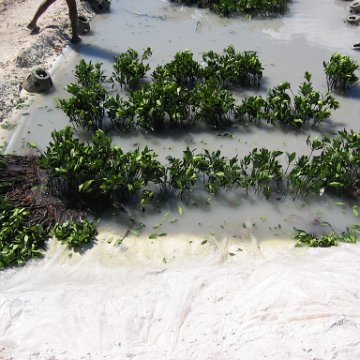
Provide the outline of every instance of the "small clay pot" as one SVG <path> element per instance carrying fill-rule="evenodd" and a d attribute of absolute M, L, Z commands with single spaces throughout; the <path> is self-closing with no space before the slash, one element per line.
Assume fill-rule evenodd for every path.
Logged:
<path fill-rule="evenodd" d="M 360 16 L 356 15 L 351 15 L 346 18 L 348 19 L 346 19 L 349 24 L 354 25 L 359 25 L 360 23 Z"/>
<path fill-rule="evenodd" d="M 357 1 L 353 1 L 350 5 L 350 9 L 354 11 L 355 12 L 360 12 L 360 1 L 358 0 Z"/>
<path fill-rule="evenodd" d="M 84 35 L 90 32 L 90 26 L 89 21 L 86 17 L 82 16 L 78 16 L 78 31 L 80 35 Z"/>
<path fill-rule="evenodd" d="M 89 0 L 89 2 L 91 6 L 95 12 L 100 13 L 109 12 L 110 10 L 111 0 Z"/>
<path fill-rule="evenodd" d="M 41 68 L 37 68 L 32 71 L 28 76 L 23 83 L 23 86 L 26 91 L 36 93 L 45 92 L 49 91 L 53 84 L 52 80 L 49 74 L 45 70 Z"/>

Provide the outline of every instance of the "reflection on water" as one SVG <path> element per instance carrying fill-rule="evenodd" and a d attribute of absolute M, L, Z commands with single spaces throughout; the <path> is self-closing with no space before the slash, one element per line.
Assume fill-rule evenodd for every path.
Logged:
<path fill-rule="evenodd" d="M 290 16 L 286 17 L 282 23 L 282 26 L 278 29 L 265 28 L 264 32 L 272 36 L 274 39 L 289 42 L 295 40 L 299 36 L 304 36 L 311 47 L 318 47 L 331 49 L 333 51 L 340 50 L 353 55 L 355 54 L 350 50 L 352 45 L 359 37 L 359 33 L 356 28 L 346 23 L 346 18 L 349 14 L 349 6 L 343 7 L 337 6 L 336 2 L 330 4 L 326 1 L 321 2 L 309 1 L 297 1 L 292 4 Z"/>
<path fill-rule="evenodd" d="M 127 213 L 108 213 L 99 226 L 100 234 L 98 243 L 83 255 L 70 254 L 53 241 L 45 258 L 24 268 L 2 272 L 0 278 L 0 359 L 157 359 L 176 360 L 261 358 L 280 359 L 356 359 L 360 357 L 359 332 L 359 245 L 322 250 L 295 249 L 290 237 L 294 226 L 320 232 L 324 223 L 332 225 L 327 230 L 343 231 L 347 226 L 358 221 L 349 203 L 339 205 L 337 199 L 327 198 L 294 201 L 280 197 L 271 202 L 232 192 L 215 198 L 210 206 L 202 195 L 192 194 L 180 202 L 175 198 L 146 213 L 128 206 Z M 312 72 L 314 88 L 327 92 L 322 64 L 337 49 L 360 61 L 359 53 L 349 51 L 351 44 L 358 42 L 359 30 L 342 23 L 348 8 L 337 1 L 293 1 L 289 14 L 282 18 L 249 20 L 245 18 L 222 19 L 204 10 L 171 5 L 163 1 L 113 0 L 111 13 L 97 16 L 91 25 L 94 33 L 71 51 L 53 76 L 57 92 L 44 96 L 35 96 L 30 112 L 23 115 L 7 151 L 28 152 L 27 143 L 36 143 L 40 149 L 46 149 L 52 129 L 62 129 L 68 120 L 55 106 L 53 96 L 66 97 L 65 85 L 74 80 L 74 69 L 80 58 L 102 62 L 106 72 L 110 75 L 113 57 L 131 46 L 139 51 L 148 46 L 153 48 L 152 67 L 170 60 L 176 52 L 187 48 L 192 50 L 196 59 L 200 61 L 202 52 L 210 50 L 221 51 L 231 43 L 238 50 L 257 50 L 265 68 L 263 86 L 255 91 L 238 91 L 239 97 L 255 93 L 265 94 L 267 88 L 289 80 L 295 92 L 306 70 Z M 358 116 L 360 109 L 358 86 L 346 96 L 338 97 L 341 105 L 329 124 L 309 132 L 290 132 L 257 127 L 234 129 L 227 138 L 209 130 L 156 136 L 136 133 L 113 137 L 113 142 L 128 150 L 147 145 L 158 153 L 162 161 L 168 154 L 180 157 L 185 146 L 198 151 L 220 149 L 225 156 L 243 155 L 256 146 L 287 151 L 308 152 L 304 144 L 308 133 L 314 136 L 326 132 L 334 132 L 345 127 L 359 131 Z M 126 231 L 134 220 L 146 225 L 137 236 Z"/>

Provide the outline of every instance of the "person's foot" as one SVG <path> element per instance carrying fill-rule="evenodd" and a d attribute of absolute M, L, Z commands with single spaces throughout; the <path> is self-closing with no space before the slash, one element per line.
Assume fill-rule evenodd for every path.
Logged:
<path fill-rule="evenodd" d="M 360 43 L 357 43 L 353 45 L 352 49 L 356 50 L 360 50 Z"/>
<path fill-rule="evenodd" d="M 81 42 L 81 38 L 78 36 L 73 36 L 70 40 L 70 42 L 74 44 L 77 43 Z"/>
<path fill-rule="evenodd" d="M 38 26 L 31 23 L 27 25 L 27 27 L 30 31 L 30 35 L 34 35 L 39 33 L 40 31 L 40 27 L 38 27 Z"/>

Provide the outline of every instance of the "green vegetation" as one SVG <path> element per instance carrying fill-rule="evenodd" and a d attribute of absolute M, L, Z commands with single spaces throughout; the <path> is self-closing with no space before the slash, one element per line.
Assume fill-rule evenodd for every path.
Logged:
<path fill-rule="evenodd" d="M 150 69 L 149 64 L 143 63 L 151 54 L 151 48 L 145 49 L 141 58 L 135 50 L 129 49 L 115 58 L 114 71 L 108 80 L 101 70 L 101 64 L 86 64 L 82 59 L 76 70 L 77 83 L 67 85 L 67 90 L 72 96 L 66 99 L 59 99 L 59 106 L 69 117 L 71 123 L 78 128 L 83 128 L 92 133 L 101 128 L 104 118 L 108 118 L 115 129 L 122 132 L 138 128 L 148 132 L 163 132 L 167 127 L 174 128 L 182 128 L 196 123 L 205 119 L 213 128 L 224 128 L 230 125 L 229 119 L 233 109 L 234 101 L 232 94 L 223 88 L 224 86 L 235 85 L 259 86 L 262 76 L 262 66 L 255 52 L 247 52 L 243 54 L 235 51 L 234 47 L 230 46 L 225 49 L 223 55 L 210 52 L 202 55 L 206 66 L 202 66 L 193 59 L 193 54 L 189 51 L 182 51 L 177 53 L 172 61 L 155 69 L 152 74 L 153 81 L 148 83 L 140 81 Z M 118 94 L 112 96 L 105 89 L 106 82 L 126 87 L 129 92 L 129 98 L 125 99 Z M 208 114 L 214 117 L 208 120 Z"/>
<path fill-rule="evenodd" d="M 208 8 L 217 13 L 226 16 L 233 14 L 262 15 L 265 16 L 272 16 L 280 14 L 284 14 L 290 1 L 288 0 L 212 0 L 214 1 L 206 0 L 170 0 L 171 2 L 183 4 L 188 5 L 195 5 L 202 8 Z"/>
<path fill-rule="evenodd" d="M 119 55 L 114 58 L 115 61 L 113 65 L 114 72 L 112 74 L 111 80 L 113 84 L 118 83 L 121 87 L 125 85 L 130 89 L 135 89 L 139 84 L 140 80 L 144 77 L 146 73 L 150 68 L 149 64 L 144 64 L 144 61 L 148 59 L 152 54 L 151 48 L 146 48 L 142 55 L 140 60 L 139 55 L 135 50 L 130 48 L 126 52 Z"/>
<path fill-rule="evenodd" d="M 326 247 L 337 246 L 341 242 L 352 243 L 356 243 L 360 233 L 359 229 L 359 225 L 354 225 L 348 228 L 340 234 L 334 231 L 328 232 L 330 233 L 325 233 L 319 236 L 299 229 L 295 229 L 294 239 L 296 240 L 296 246 L 300 247 L 304 246 L 311 247 Z"/>
<path fill-rule="evenodd" d="M 237 187 L 248 191 L 252 189 L 268 198 L 274 193 L 284 192 L 296 198 L 312 194 L 335 193 L 341 196 L 358 196 L 358 171 L 360 164 L 360 134 L 343 130 L 334 139 L 327 136 L 312 139 L 308 138 L 307 143 L 311 151 L 310 155 L 297 156 L 296 153 L 286 153 L 255 148 L 241 159 L 236 157 L 228 159 L 222 156 L 220 151 L 199 153 L 186 149 L 183 154 L 183 158 L 167 157 L 168 164 L 162 164 L 156 159 L 157 155 L 146 147 L 142 151 L 138 149 L 125 153 L 121 148 L 111 145 L 110 139 L 99 129 L 93 136 L 93 145 L 87 145 L 74 138 L 72 129 L 68 127 L 61 131 L 55 131 L 52 135 L 54 140 L 40 159 L 40 164 L 47 170 L 50 185 L 54 182 L 61 185 L 56 191 L 51 187 L 53 194 L 90 201 L 99 198 L 105 198 L 111 201 L 127 201 L 129 197 L 139 193 L 142 205 L 154 197 L 157 187 L 159 192 L 173 192 L 181 196 L 184 191 L 191 191 L 202 186 L 212 197 L 220 187 L 227 190 Z M 285 158 L 281 161 L 287 166 L 281 166 L 280 157 Z"/>
<path fill-rule="evenodd" d="M 269 124 L 297 128 L 307 126 L 310 122 L 314 127 L 329 118 L 332 110 L 337 109 L 339 104 L 331 94 L 323 95 L 312 86 L 310 73 L 305 72 L 305 80 L 299 87 L 298 94 L 293 96 L 289 82 L 285 82 L 269 90 L 266 98 L 259 96 L 253 96 L 243 100 L 238 106 L 229 87 L 246 86 L 259 86 L 262 76 L 262 66 L 255 52 L 237 53 L 233 46 L 229 46 L 220 54 L 210 51 L 203 54 L 204 66 L 193 60 L 193 54 L 188 50 L 177 53 L 172 61 L 155 69 L 152 74 L 153 82 L 138 83 L 150 66 L 139 61 L 137 52 L 131 49 L 117 57 L 117 63 L 124 59 L 123 66 L 116 64 L 116 70 L 110 79 L 106 79 L 101 70 L 101 65 L 86 64 L 83 59 L 77 68 L 76 75 L 78 83 L 69 85 L 67 89 L 73 97 L 59 100 L 60 106 L 68 116 L 75 127 L 82 127 L 93 133 L 100 128 L 105 117 L 109 119 L 113 128 L 121 132 L 138 129 L 148 132 L 163 132 L 167 129 L 187 128 L 196 124 L 205 124 L 214 129 L 225 129 L 238 124 L 258 124 L 263 120 Z M 125 84 L 129 90 L 128 99 L 119 95 L 112 96 L 105 89 L 105 82 Z M 143 54 L 142 60 L 152 53 L 148 47 Z"/>
<path fill-rule="evenodd" d="M 75 76 L 78 82 L 70 84 L 65 89 L 73 96 L 67 99 L 59 99 L 59 105 L 68 117 L 75 127 L 83 128 L 90 132 L 93 132 L 102 127 L 102 125 L 105 113 L 105 108 L 107 93 L 103 85 L 105 78 L 101 69 L 101 63 L 94 65 L 90 62 L 88 64 L 82 59 L 76 68 Z"/>
<path fill-rule="evenodd" d="M 97 231 L 93 223 L 92 223 L 87 220 L 82 220 L 77 223 L 68 221 L 62 224 L 56 224 L 51 232 L 62 244 L 66 245 L 70 248 L 74 249 L 78 249 L 84 245 L 84 244 L 88 244 L 92 241 L 94 241 L 97 234 Z"/>
<path fill-rule="evenodd" d="M 333 138 L 326 136 L 306 140 L 311 154 L 298 156 L 294 153 L 286 153 L 255 148 L 241 159 L 224 157 L 220 151 L 197 153 L 189 149 L 184 150 L 182 158 L 168 157 L 165 165 L 159 162 L 155 153 L 147 148 L 126 152 L 111 144 L 111 140 L 100 130 L 95 131 L 92 144 L 85 144 L 76 139 L 72 128 L 68 127 L 61 131 L 56 131 L 52 134 L 53 138 L 46 151 L 38 160 L 40 165 L 45 169 L 50 193 L 46 200 L 47 206 L 52 203 L 51 195 L 64 199 L 80 200 L 90 205 L 99 198 L 117 206 L 127 203 L 130 199 L 137 200 L 140 206 L 144 207 L 158 195 L 162 194 L 182 196 L 186 192 L 203 189 L 207 192 L 210 198 L 216 195 L 219 190 L 244 189 L 244 195 L 251 191 L 269 198 L 280 193 L 287 194 L 295 198 L 302 196 L 332 193 L 342 196 L 359 198 L 360 133 L 343 130 Z M 46 218 L 54 209 L 54 204 L 45 209 L 41 202 L 34 206 L 29 198 L 33 197 L 39 200 L 39 192 L 36 196 L 29 191 L 37 181 L 29 171 L 35 167 L 34 158 L 25 158 L 9 155 L 0 157 L 0 166 L 2 170 L 2 182 L 11 184 L 11 191 L 4 187 L 2 192 L 11 199 L 0 198 L 0 269 L 15 265 L 22 265 L 28 260 L 42 255 L 49 234 L 53 234 L 64 244 L 75 249 L 93 240 L 96 235 L 96 230 L 92 224 L 85 220 L 61 222 Z M 339 235 L 333 232 L 319 236 L 312 235 L 300 230 L 295 235 L 298 245 L 307 246 L 334 246 L 340 241 L 355 242 L 357 238 L 358 228 L 354 226 Z M 11 169 L 11 164 L 17 165 Z M 354 207 L 354 213 L 359 214 Z"/>
<path fill-rule="evenodd" d="M 235 100 L 232 94 L 227 90 L 223 89 L 215 79 L 211 79 L 201 84 L 197 85 L 193 92 L 193 110 L 195 114 L 194 119 L 196 121 L 208 124 L 211 128 L 220 129 L 228 128 L 231 124 L 231 118 L 235 105 Z"/>
<path fill-rule="evenodd" d="M 85 214 L 65 209 L 62 203 L 57 199 L 45 192 L 45 187 L 40 185 L 42 180 L 46 177 L 45 173 L 38 177 L 39 171 L 36 158 L 32 156 L 0 155 L 0 168 L 1 172 L 0 185 L 0 270 L 13 266 L 24 265 L 28 260 L 41 257 L 46 249 L 46 242 L 52 232 L 52 228 L 55 226 L 56 232 L 63 235 L 61 241 L 68 242 L 70 246 L 78 246 L 93 239 L 96 233 L 93 225 L 85 220 L 79 220 Z M 58 225 L 64 223 L 67 225 Z"/>
<path fill-rule="evenodd" d="M 327 62 L 323 61 L 324 70 L 326 75 L 328 88 L 332 91 L 343 93 L 347 92 L 352 85 L 359 79 L 355 74 L 355 71 L 359 69 L 359 64 L 348 56 L 342 55 L 337 52 L 332 55 L 331 59 Z"/>
<path fill-rule="evenodd" d="M 12 205 L 1 198 L 0 225 L 1 223 L 0 234 L 0 270 L 13 265 L 22 265 L 31 258 L 36 258 L 42 256 L 45 246 L 45 242 L 47 235 L 42 225 L 29 225 L 30 212 L 23 208 L 13 208 Z"/>
<path fill-rule="evenodd" d="M 84 219 L 78 223 L 69 221 L 62 224 L 55 224 L 54 229 L 49 231 L 41 224 L 31 225 L 31 211 L 24 208 L 16 208 L 4 198 L 0 196 L 0 271 L 11 266 L 21 266 L 31 259 L 42 257 L 46 248 L 46 242 L 50 235 L 54 235 L 62 244 L 66 244 L 68 247 L 77 249 L 93 240 L 97 234 L 96 229 L 92 223 Z"/>
<path fill-rule="evenodd" d="M 198 62 L 193 59 L 193 54 L 190 50 L 186 50 L 175 53 L 174 60 L 162 66 L 158 66 L 152 74 L 153 79 L 161 83 L 164 82 L 175 82 L 178 86 L 185 87 L 191 89 L 197 83 L 201 80 L 203 71 L 201 66 Z"/>
<path fill-rule="evenodd" d="M 309 156 L 257 147 L 241 157 L 226 158 L 219 150 L 198 152 L 186 147 L 181 157 L 168 156 L 164 162 L 160 162 L 156 153 L 147 147 L 126 152 L 113 145 L 102 129 L 104 121 L 109 120 L 114 128 L 122 132 L 138 129 L 148 132 L 162 132 L 167 129 L 185 128 L 198 124 L 217 129 L 225 129 L 238 124 L 258 124 L 264 121 L 268 124 L 297 129 L 310 125 L 316 126 L 331 116 L 331 112 L 340 105 L 330 93 L 324 95 L 313 88 L 310 73 L 306 72 L 304 80 L 295 96 L 288 81 L 268 90 L 267 96 L 251 96 L 237 104 L 231 89 L 240 86 L 259 86 L 263 75 L 263 67 L 255 52 L 238 53 L 231 45 L 220 54 L 210 51 L 203 54 L 203 65 L 194 60 L 192 51 L 177 52 L 173 60 L 162 66 L 158 66 L 151 74 L 152 81 L 143 81 L 151 68 L 146 61 L 151 55 L 151 48 L 146 48 L 140 56 L 133 48 L 116 57 L 111 78 L 105 76 L 99 63 L 94 65 L 81 60 L 75 71 L 76 82 L 66 87 L 71 97 L 59 100 L 59 105 L 69 118 L 75 128 L 82 128 L 92 133 L 92 142 L 87 145 L 74 137 L 74 130 L 69 127 L 52 133 L 52 141 L 41 156 L 23 157 L 12 155 L 0 155 L 0 270 L 10 266 L 22 265 L 30 259 L 42 256 L 49 236 L 54 236 L 69 248 L 77 249 L 95 239 L 97 232 L 93 223 L 69 212 L 65 205 L 71 208 L 78 204 L 84 208 L 100 201 L 118 208 L 131 201 L 143 209 L 156 198 L 180 197 L 195 190 L 205 191 L 209 202 L 219 191 L 242 190 L 245 197 L 251 191 L 268 199 L 281 194 L 296 198 L 312 195 L 334 194 L 351 198 L 360 197 L 360 133 L 344 130 L 332 137 L 325 135 L 308 140 Z M 349 58 L 336 53 L 328 63 L 324 63 L 329 89 L 335 91 L 346 91 L 357 79 L 354 72 L 359 66 Z M 298 246 L 326 247 L 336 245 L 340 242 L 356 242 L 360 229 L 355 225 L 340 234 L 333 231 L 318 236 L 298 229 L 294 236 Z M 212 9 L 223 13 L 242 12 L 237 6 L 246 5 L 246 1 L 217 1 L 211 3 Z M 114 88 L 119 86 L 128 92 L 123 96 L 111 94 L 110 85 Z M 254 3 L 248 6 L 248 13 L 272 14 L 272 11 L 250 10 Z"/>
<path fill-rule="evenodd" d="M 229 46 L 223 50 L 223 54 L 219 54 L 212 51 L 204 53 L 202 57 L 206 65 L 202 71 L 203 77 L 207 79 L 215 77 L 225 86 L 233 85 L 252 86 L 259 86 L 263 75 L 262 71 L 263 69 L 262 65 L 255 51 L 247 51 L 243 53 L 236 52 L 233 46 Z"/>
<path fill-rule="evenodd" d="M 93 144 L 89 145 L 82 143 L 73 137 L 73 131 L 69 126 L 64 129 L 52 134 L 54 142 L 49 145 L 45 154 L 40 157 L 40 165 L 47 170 L 49 179 L 50 189 L 53 194 L 62 198 L 93 200 L 106 197 L 111 194 L 113 199 L 126 199 L 151 182 L 157 183 L 162 180 L 161 176 L 162 168 L 160 163 L 156 159 L 156 155 L 146 147 L 143 151 L 136 150 L 132 152 L 125 153 L 119 148 L 111 145 L 110 139 L 99 129 L 93 136 Z"/>
<path fill-rule="evenodd" d="M 269 90 L 266 98 L 258 96 L 253 96 L 243 100 L 242 104 L 236 108 L 236 119 L 241 123 L 251 123 L 266 120 L 267 123 L 290 127 L 299 128 L 307 124 L 311 121 L 314 126 L 329 118 L 333 109 L 337 109 L 339 105 L 338 101 L 332 96 L 328 94 L 322 95 L 318 90 L 314 90 L 311 81 L 311 73 L 305 72 L 305 81 L 299 86 L 298 95 L 293 96 L 289 82 L 285 82 Z"/>

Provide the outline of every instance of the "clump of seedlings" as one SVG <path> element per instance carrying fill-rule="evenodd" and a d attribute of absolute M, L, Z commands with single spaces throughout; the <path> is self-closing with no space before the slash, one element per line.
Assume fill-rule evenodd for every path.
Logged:
<path fill-rule="evenodd" d="M 79 222 L 84 212 L 66 209 L 63 203 L 56 198 L 47 193 L 44 181 L 48 176 L 39 169 L 36 157 L 32 156 L 0 155 L 0 162 L 1 175 L 0 180 L 0 270 L 13 266 L 23 265 L 30 259 L 41 257 L 46 249 L 46 242 L 50 235 L 52 229 L 55 224 L 67 221 L 71 224 Z"/>
<path fill-rule="evenodd" d="M 15 208 L 3 198 L 1 198 L 0 225 L 1 223 L 0 234 L 0 270 L 13 265 L 24 265 L 29 259 L 41 257 L 45 248 L 46 232 L 41 224 L 33 225 L 29 224 L 30 216 L 30 212 L 23 208 Z"/>
<path fill-rule="evenodd" d="M 330 117 L 331 111 L 336 109 L 340 106 L 338 102 L 331 94 L 322 95 L 319 91 L 314 89 L 311 80 L 311 73 L 305 72 L 305 81 L 299 86 L 298 95 L 293 96 L 289 82 L 285 82 L 269 90 L 266 98 L 259 96 L 253 96 L 243 100 L 241 105 L 237 106 L 235 110 L 237 120 L 241 123 L 258 123 L 263 119 L 269 124 L 278 124 L 283 126 L 299 128 L 305 126 L 311 121 L 314 127 Z"/>
<path fill-rule="evenodd" d="M 340 234 L 334 231 L 329 232 L 318 235 L 313 234 L 300 229 L 296 229 L 293 237 L 296 241 L 296 247 L 326 247 L 337 246 L 340 242 L 351 243 L 356 243 L 360 233 L 358 225 L 352 225 Z"/>
<path fill-rule="evenodd" d="M 219 54 L 213 51 L 210 51 L 203 54 L 202 58 L 206 65 L 202 70 L 203 77 L 207 79 L 215 77 L 222 82 L 223 86 L 235 85 L 250 86 L 259 86 L 262 78 L 263 72 L 262 73 L 263 67 L 255 51 L 248 51 L 243 53 L 236 52 L 233 46 L 229 46 L 223 50 L 223 54 Z"/>
<path fill-rule="evenodd" d="M 167 126 L 172 128 L 181 127 L 192 122 L 191 115 L 191 106 L 189 103 L 190 93 L 184 88 L 178 86 L 175 82 L 170 80 L 162 82 L 156 81 L 130 94 L 130 102 L 136 120 L 133 125 L 148 132 L 163 132 Z"/>
<path fill-rule="evenodd" d="M 47 240 L 51 235 L 55 235 L 58 240 L 69 247 L 77 249 L 93 240 L 97 234 L 96 228 L 91 222 L 84 220 L 77 222 L 68 221 L 61 225 L 56 223 L 53 230 L 49 230 L 40 223 L 33 225 L 31 219 L 31 211 L 24 208 L 14 207 L 12 203 L 1 197 L 0 200 L 0 221 L 1 225 L 0 232 L 0 271 L 11 266 L 21 266 L 31 259 L 39 258 L 43 256 L 46 249 Z"/>
<path fill-rule="evenodd" d="M 357 132 L 344 130 L 339 132 L 337 136 L 331 138 L 325 135 L 320 138 L 307 139 L 307 143 L 311 150 L 310 156 L 301 156 L 296 160 L 295 165 L 290 172 L 288 176 L 288 190 L 292 193 L 294 197 L 303 196 L 310 194 L 322 194 L 326 192 L 334 193 L 340 196 L 357 197 L 360 195 L 359 186 L 359 176 L 360 154 L 359 150 L 360 142 L 360 136 Z"/>
<path fill-rule="evenodd" d="M 97 232 L 96 228 L 93 223 L 85 219 L 78 222 L 70 222 L 68 221 L 62 224 L 56 224 L 52 230 L 51 234 L 64 245 L 66 245 L 72 249 L 80 249 L 83 245 L 88 244 L 96 239 Z"/>
<path fill-rule="evenodd" d="M 328 89 L 335 92 L 342 93 L 346 93 L 349 89 L 358 79 L 355 73 L 355 71 L 359 69 L 359 64 L 348 56 L 336 52 L 332 55 L 330 60 L 326 62 L 323 62 L 324 69 L 326 76 Z"/>
<path fill-rule="evenodd" d="M 129 89 L 133 90 L 138 86 L 140 81 L 145 75 L 148 70 L 150 70 L 150 66 L 147 62 L 145 65 L 144 61 L 149 59 L 152 55 L 152 51 L 148 46 L 143 52 L 140 59 L 138 52 L 130 48 L 125 52 L 115 57 L 114 60 L 112 77 L 110 79 L 113 84 L 118 83 L 121 87 L 125 86 Z"/>
<path fill-rule="evenodd" d="M 282 14 L 284 14 L 290 1 L 288 0 L 216 0 L 212 1 L 208 0 L 169 0 L 172 2 L 188 5 L 195 5 L 202 8 L 208 8 L 217 13 L 226 16 L 233 14 L 262 15 L 265 16 L 272 16 Z"/>
<path fill-rule="evenodd" d="M 211 79 L 201 84 L 197 85 L 192 94 L 192 99 L 195 115 L 194 120 L 208 124 L 211 128 L 218 129 L 222 129 L 230 127 L 231 125 L 232 114 L 235 106 L 235 100 L 231 92 L 222 88 L 216 79 Z"/>
<path fill-rule="evenodd" d="M 85 129 L 90 132 L 94 132 L 98 129 L 102 128 L 103 121 L 105 114 L 105 107 L 107 95 L 107 92 L 103 85 L 105 78 L 101 69 L 101 64 L 99 63 L 93 65 L 91 62 L 87 63 L 82 59 L 76 69 L 75 76 L 78 82 L 67 85 L 66 89 L 72 96 L 66 99 L 59 99 L 59 106 L 69 118 L 70 122 L 76 127 Z"/>
<path fill-rule="evenodd" d="M 122 149 L 111 145 L 111 140 L 99 129 L 92 137 L 92 145 L 85 144 L 74 138 L 74 132 L 69 126 L 64 129 L 52 134 L 54 140 L 47 149 L 46 153 L 41 156 L 39 160 L 40 165 L 47 170 L 49 189 L 53 195 L 66 199 L 80 200 L 90 202 L 98 199 L 115 201 L 127 199 L 145 186 L 151 181 L 157 183 L 162 166 L 156 159 L 156 155 L 150 150 L 146 148 L 142 151 L 136 150 L 132 152 L 124 153 Z"/>
<path fill-rule="evenodd" d="M 152 74 L 153 79 L 157 82 L 164 82 L 173 81 L 179 86 L 184 87 L 190 89 L 194 87 L 202 78 L 202 67 L 197 61 L 193 59 L 193 53 L 188 50 L 183 50 L 185 51 L 180 51 L 175 54 L 174 60 L 171 61 L 163 66 L 158 66 Z"/>

